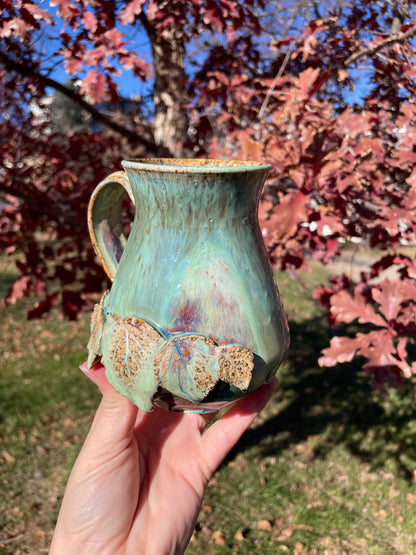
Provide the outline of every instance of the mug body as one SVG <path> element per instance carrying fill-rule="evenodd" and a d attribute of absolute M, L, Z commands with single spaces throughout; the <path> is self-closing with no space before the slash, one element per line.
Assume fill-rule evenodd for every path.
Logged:
<path fill-rule="evenodd" d="M 129 397 L 143 410 L 151 410 L 154 402 L 172 410 L 203 412 L 217 410 L 269 381 L 275 373 L 288 347 L 289 332 L 280 297 L 263 242 L 257 216 L 259 197 L 270 166 L 255 163 L 205 160 L 169 160 L 123 161 L 134 200 L 135 216 L 130 234 L 118 264 L 111 289 L 96 308 L 96 317 L 99 321 L 99 347 L 95 346 L 103 360 L 109 380 L 117 390 Z"/>

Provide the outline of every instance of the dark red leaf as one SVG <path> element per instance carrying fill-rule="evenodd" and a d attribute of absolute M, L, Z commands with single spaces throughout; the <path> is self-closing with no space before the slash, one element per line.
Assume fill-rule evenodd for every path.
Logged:
<path fill-rule="evenodd" d="M 28 310 L 27 315 L 27 319 L 37 319 L 49 313 L 52 307 L 56 305 L 56 300 L 59 293 L 55 293 L 48 296 L 43 300 L 36 304 L 33 308 Z"/>
<path fill-rule="evenodd" d="M 63 290 L 62 295 L 62 308 L 65 315 L 71 320 L 76 320 L 81 308 L 83 303 L 82 298 L 80 293 L 76 291 L 67 290 Z"/>

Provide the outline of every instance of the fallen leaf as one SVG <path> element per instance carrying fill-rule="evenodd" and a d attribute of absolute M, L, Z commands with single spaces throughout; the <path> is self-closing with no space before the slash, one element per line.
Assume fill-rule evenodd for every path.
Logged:
<path fill-rule="evenodd" d="M 272 524 L 267 520 L 260 520 L 257 524 L 257 529 L 260 530 L 267 531 L 271 531 L 272 529 Z"/>
<path fill-rule="evenodd" d="M 309 509 L 314 508 L 320 509 L 323 508 L 324 505 L 322 501 L 318 500 L 307 504 L 307 508 Z"/>
<path fill-rule="evenodd" d="M 36 529 L 35 535 L 40 538 L 42 538 L 42 539 L 46 537 L 46 532 L 44 530 L 38 529 L 37 531 Z"/>
<path fill-rule="evenodd" d="M 240 471 L 248 467 L 246 461 L 242 460 L 236 460 L 234 461 L 230 461 L 228 464 L 229 468 L 232 468 L 236 470 L 236 471 Z"/>
<path fill-rule="evenodd" d="M 198 531 L 201 536 L 207 537 L 211 534 L 211 530 L 212 529 L 208 528 L 203 522 L 198 524 Z"/>
<path fill-rule="evenodd" d="M 68 427 L 72 428 L 76 427 L 76 424 L 71 418 L 67 417 L 63 420 L 63 425 L 64 427 Z"/>
<path fill-rule="evenodd" d="M 416 504 L 416 495 L 411 493 L 408 493 L 406 496 L 406 501 L 410 504 Z"/>
<path fill-rule="evenodd" d="M 281 541 L 281 542 L 285 541 L 291 537 L 293 533 L 293 528 L 289 527 L 285 529 L 280 531 L 279 532 L 276 538 L 277 541 Z"/>
<path fill-rule="evenodd" d="M 392 486 L 390 486 L 389 491 L 389 498 L 394 498 L 398 496 L 399 495 L 399 491 Z"/>
<path fill-rule="evenodd" d="M 297 542 L 294 547 L 293 555 L 307 555 L 308 551 L 307 549 L 301 542 Z"/>
<path fill-rule="evenodd" d="M 305 456 L 309 458 L 313 457 L 313 450 L 307 445 L 298 444 L 295 448 L 298 453 Z"/>
<path fill-rule="evenodd" d="M 240 529 L 235 533 L 234 538 L 238 541 L 242 541 L 244 540 L 244 536 L 242 530 Z"/>
<path fill-rule="evenodd" d="M 11 455 L 5 450 L 4 449 L 1 453 L 1 455 L 4 459 L 6 463 L 13 463 L 15 462 L 15 458 Z"/>
<path fill-rule="evenodd" d="M 332 539 L 328 537 L 323 537 L 319 542 L 319 543 L 322 547 L 326 548 L 325 552 L 326 554 L 328 549 L 329 550 L 336 549 L 336 546 Z"/>
<path fill-rule="evenodd" d="M 212 538 L 215 544 L 218 545 L 225 545 L 226 541 L 223 533 L 221 530 L 217 530 L 212 533 Z"/>

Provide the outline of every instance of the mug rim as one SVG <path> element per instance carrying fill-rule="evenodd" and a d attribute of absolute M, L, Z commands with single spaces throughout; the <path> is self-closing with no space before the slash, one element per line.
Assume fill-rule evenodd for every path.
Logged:
<path fill-rule="evenodd" d="M 223 159 L 197 158 L 139 158 L 135 159 L 126 159 L 121 162 L 124 169 L 129 168 L 150 171 L 171 172 L 181 173 L 179 172 L 208 173 L 231 172 L 264 171 L 272 169 L 272 165 L 268 163 L 254 161 Z"/>

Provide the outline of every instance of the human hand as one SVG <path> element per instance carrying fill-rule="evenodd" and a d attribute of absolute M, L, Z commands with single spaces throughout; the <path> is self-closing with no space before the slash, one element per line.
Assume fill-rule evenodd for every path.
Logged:
<path fill-rule="evenodd" d="M 216 469 L 269 399 L 275 386 L 275 382 L 265 385 L 240 400 L 224 415 L 209 427 L 205 418 L 200 414 L 168 412 L 156 406 L 151 413 L 142 412 L 130 400 L 116 392 L 106 379 L 104 366 L 100 365 L 89 371 L 85 363 L 80 368 L 100 389 L 103 396 L 90 430 L 70 476 L 59 515 L 51 548 L 50 555 L 138 554 L 153 555 L 178 554 L 183 553 L 192 535 L 207 485 Z"/>

